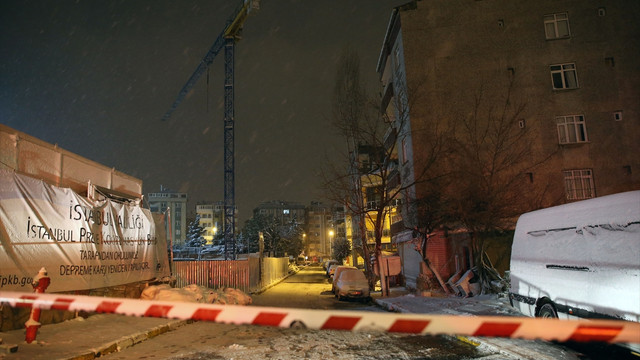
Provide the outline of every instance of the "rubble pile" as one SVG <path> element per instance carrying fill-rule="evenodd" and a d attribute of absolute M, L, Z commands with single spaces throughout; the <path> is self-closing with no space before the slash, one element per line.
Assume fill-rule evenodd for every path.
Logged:
<path fill-rule="evenodd" d="M 213 289 L 193 284 L 180 288 L 173 288 L 166 284 L 148 286 L 143 290 L 140 298 L 144 300 L 178 301 L 189 302 L 196 302 L 214 304 L 250 305 L 252 302 L 252 298 L 242 291 L 234 288 Z"/>

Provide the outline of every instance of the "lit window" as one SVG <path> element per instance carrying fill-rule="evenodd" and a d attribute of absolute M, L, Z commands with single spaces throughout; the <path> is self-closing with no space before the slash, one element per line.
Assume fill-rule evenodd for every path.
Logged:
<path fill-rule="evenodd" d="M 567 144 L 584 142 L 588 141 L 586 126 L 583 115 L 572 115 L 570 116 L 560 116 L 556 117 L 556 121 L 559 141 L 560 144 Z"/>
<path fill-rule="evenodd" d="M 550 68 L 552 80 L 552 85 L 554 90 L 559 89 L 574 89 L 578 87 L 576 67 L 574 63 L 563 64 L 551 65 Z"/>
<path fill-rule="evenodd" d="M 570 36 L 569 24 L 568 17 L 567 13 L 557 13 L 557 14 L 544 15 L 544 22 L 546 39 L 556 39 L 569 38 Z"/>
<path fill-rule="evenodd" d="M 595 191 L 593 179 L 592 170 L 588 169 L 582 169 L 578 170 L 573 170 L 563 171 L 567 200 L 581 200 L 595 197 Z"/>

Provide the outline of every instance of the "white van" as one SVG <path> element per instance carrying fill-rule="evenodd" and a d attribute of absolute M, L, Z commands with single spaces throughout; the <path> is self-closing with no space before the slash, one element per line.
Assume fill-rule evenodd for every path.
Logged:
<path fill-rule="evenodd" d="M 640 191 L 631 191 L 567 204 L 523 214 L 518 220 L 513 241 L 510 270 L 510 303 L 525 315 L 543 317 L 556 317 L 562 319 L 584 318 L 617 319 L 640 322 Z"/>

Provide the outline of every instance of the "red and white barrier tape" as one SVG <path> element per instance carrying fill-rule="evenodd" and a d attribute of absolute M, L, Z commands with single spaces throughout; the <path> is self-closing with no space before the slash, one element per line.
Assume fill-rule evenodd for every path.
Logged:
<path fill-rule="evenodd" d="M 361 311 L 335 311 L 232 305 L 223 305 L 166 301 L 150 301 L 134 299 L 48 294 L 32 294 L 13 292 L 0 292 L 0 303 L 7 304 L 13 307 L 28 307 L 46 309 L 120 314 L 130 316 L 158 317 L 188 320 L 200 320 L 234 324 L 245 324 L 284 327 L 301 324 L 310 329 L 360 331 L 379 331 L 434 335 L 439 334 L 553 340 L 562 341 L 593 341 L 613 343 L 640 343 L 640 323 L 612 320 L 596 320 L 584 321 L 545 319 L 522 317 L 477 316 L 470 317 L 443 315 L 384 313 Z"/>

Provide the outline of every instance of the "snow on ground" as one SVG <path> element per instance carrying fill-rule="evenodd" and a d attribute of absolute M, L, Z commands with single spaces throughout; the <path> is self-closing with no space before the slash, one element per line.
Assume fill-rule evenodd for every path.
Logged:
<path fill-rule="evenodd" d="M 178 301 L 189 302 L 196 302 L 214 304 L 250 305 L 252 302 L 252 298 L 240 290 L 232 288 L 216 289 L 215 290 L 194 284 L 189 285 L 182 288 L 172 288 L 167 284 L 149 286 L 141 293 L 141 299 L 146 300 Z"/>

